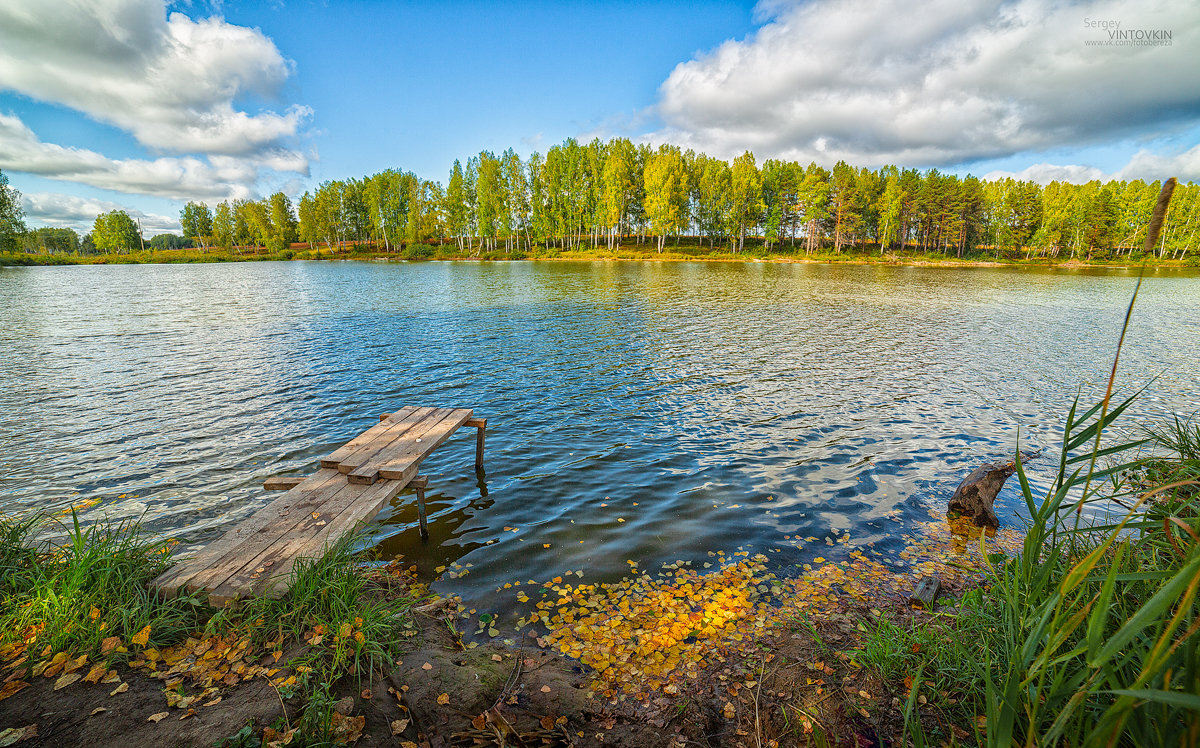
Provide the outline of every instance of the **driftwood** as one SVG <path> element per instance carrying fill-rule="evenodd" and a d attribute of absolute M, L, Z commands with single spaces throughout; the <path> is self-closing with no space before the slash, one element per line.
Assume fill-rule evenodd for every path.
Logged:
<path fill-rule="evenodd" d="M 969 517 L 977 526 L 998 529 L 999 522 L 992 508 L 996 497 L 1006 481 L 1016 471 L 1015 462 L 1011 461 L 985 464 L 971 472 L 960 484 L 948 503 L 948 512 Z M 1041 452 L 1032 454 L 1022 454 L 1022 462 L 1039 457 Z"/>
<path fill-rule="evenodd" d="M 941 584 L 939 579 L 935 576 L 925 576 L 918 583 L 909 598 L 910 602 L 913 606 L 932 611 L 934 608 L 936 600 L 941 590 Z"/>

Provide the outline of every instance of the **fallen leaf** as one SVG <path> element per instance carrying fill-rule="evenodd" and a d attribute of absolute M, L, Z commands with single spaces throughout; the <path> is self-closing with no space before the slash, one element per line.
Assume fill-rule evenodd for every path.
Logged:
<path fill-rule="evenodd" d="M 162 712 L 151 715 L 147 720 L 152 722 L 157 723 L 169 716 L 169 712 Z"/>
<path fill-rule="evenodd" d="M 123 693 L 128 691 L 129 687 L 128 683 L 123 682 L 118 686 L 110 693 L 110 697 Z"/>
<path fill-rule="evenodd" d="M 54 685 L 54 690 L 57 691 L 78 681 L 81 680 L 81 676 L 77 673 L 67 673 L 57 679 Z"/>
<path fill-rule="evenodd" d="M 27 682 L 20 680 L 15 680 L 4 684 L 0 689 L 0 701 L 1 701 L 13 695 L 29 685 Z"/>
<path fill-rule="evenodd" d="M 441 693 L 437 698 L 437 703 L 441 705 L 448 705 L 450 700 L 447 693 Z"/>
<path fill-rule="evenodd" d="M 736 709 L 731 702 L 726 702 L 723 709 L 723 713 L 726 719 L 733 719 L 736 715 Z"/>
<path fill-rule="evenodd" d="M 427 671 L 433 669 L 433 667 L 430 663 L 426 662 L 421 667 L 422 669 Z"/>
<path fill-rule="evenodd" d="M 96 709 L 92 710 L 89 716 L 93 716 L 107 711 L 107 708 L 103 707 L 97 707 Z"/>
<path fill-rule="evenodd" d="M 87 675 L 82 678 L 84 682 L 95 684 L 103 677 L 106 672 L 106 667 L 103 665 L 96 665 L 91 668 Z"/>
<path fill-rule="evenodd" d="M 551 692 L 551 688 L 549 686 L 543 685 L 540 690 L 543 693 L 549 693 Z"/>
<path fill-rule="evenodd" d="M 151 626 L 147 625 L 140 631 L 131 638 L 132 643 L 142 646 L 146 646 L 148 644 L 149 636 L 151 632 Z"/>
<path fill-rule="evenodd" d="M 492 656 L 491 654 L 491 660 L 498 662 L 500 662 L 503 660 L 502 656 L 501 656 L 497 654 L 493 654 Z"/>
<path fill-rule="evenodd" d="M 37 725 L 33 724 L 22 728 L 8 728 L 0 732 L 0 748 L 10 746 L 27 739 L 35 738 L 37 731 Z"/>
<path fill-rule="evenodd" d="M 361 698 L 365 700 L 370 700 L 373 695 L 370 689 L 363 689 L 360 694 Z"/>

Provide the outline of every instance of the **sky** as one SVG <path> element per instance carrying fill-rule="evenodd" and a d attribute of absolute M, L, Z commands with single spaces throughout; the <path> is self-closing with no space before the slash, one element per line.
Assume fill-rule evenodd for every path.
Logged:
<path fill-rule="evenodd" d="M 1010 176 L 1038 181 L 1177 177 L 1200 182 L 1200 3 L 1189 0 L 1106 0 L 1072 3 L 1047 0 L 792 0 L 659 2 L 367 2 L 164 0 L 5 0 L 0 6 L 0 169 L 21 193 L 27 224 L 89 229 L 97 213 L 122 208 L 140 220 L 147 236 L 178 229 L 183 202 L 262 197 L 281 190 L 294 197 L 326 180 L 359 177 L 393 167 L 444 182 L 454 159 L 512 147 L 524 157 L 565 140 L 622 137 L 653 144 L 671 143 L 729 159 L 749 149 L 757 156 L 873 167 L 888 164 L 988 177 Z"/>

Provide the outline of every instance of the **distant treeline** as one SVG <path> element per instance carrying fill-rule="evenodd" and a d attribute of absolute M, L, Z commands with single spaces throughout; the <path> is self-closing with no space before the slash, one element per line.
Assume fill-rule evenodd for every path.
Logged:
<path fill-rule="evenodd" d="M 264 199 L 187 204 L 181 214 L 184 236 L 168 239 L 204 248 L 258 246 L 279 252 L 293 243 L 374 245 L 386 252 L 422 242 L 453 243 L 462 254 L 604 247 L 614 249 L 623 242 L 651 243 L 660 251 L 679 236 L 698 237 L 689 243 L 741 252 L 748 237 L 757 248 L 784 253 L 896 252 L 905 249 L 963 257 L 991 253 L 1025 257 L 1102 259 L 1139 256 L 1159 182 L 1127 181 L 1040 184 L 1008 178 L 991 180 L 888 166 L 870 170 L 839 162 L 832 168 L 768 159 L 760 165 L 750 151 L 729 162 L 669 145 L 655 148 L 620 138 L 583 144 L 572 139 L 522 160 L 511 148 L 498 155 L 486 151 L 454 165 L 445 184 L 392 168 L 360 179 L 329 181 L 293 200 L 281 192 Z M 1177 189 L 1155 257 L 1178 259 L 1195 252 L 1200 230 L 1200 186 L 1188 182 Z M 133 220 L 104 213 L 89 236 L 79 240 L 80 251 L 132 251 L 141 245 Z M 50 250 L 49 235 L 27 240 Z"/>

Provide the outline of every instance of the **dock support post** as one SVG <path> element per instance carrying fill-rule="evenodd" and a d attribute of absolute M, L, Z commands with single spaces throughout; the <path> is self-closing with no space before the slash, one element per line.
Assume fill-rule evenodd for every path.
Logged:
<path fill-rule="evenodd" d="M 429 537 L 427 523 L 425 500 L 425 490 L 427 486 L 427 477 L 423 476 L 418 476 L 412 480 L 410 484 L 416 490 L 420 529 L 422 540 L 427 541 Z"/>
<path fill-rule="evenodd" d="M 481 471 L 483 468 L 483 459 L 486 427 L 487 423 L 487 419 L 472 418 L 466 421 L 466 425 L 476 427 L 477 429 L 477 437 L 475 467 L 476 471 Z"/>

